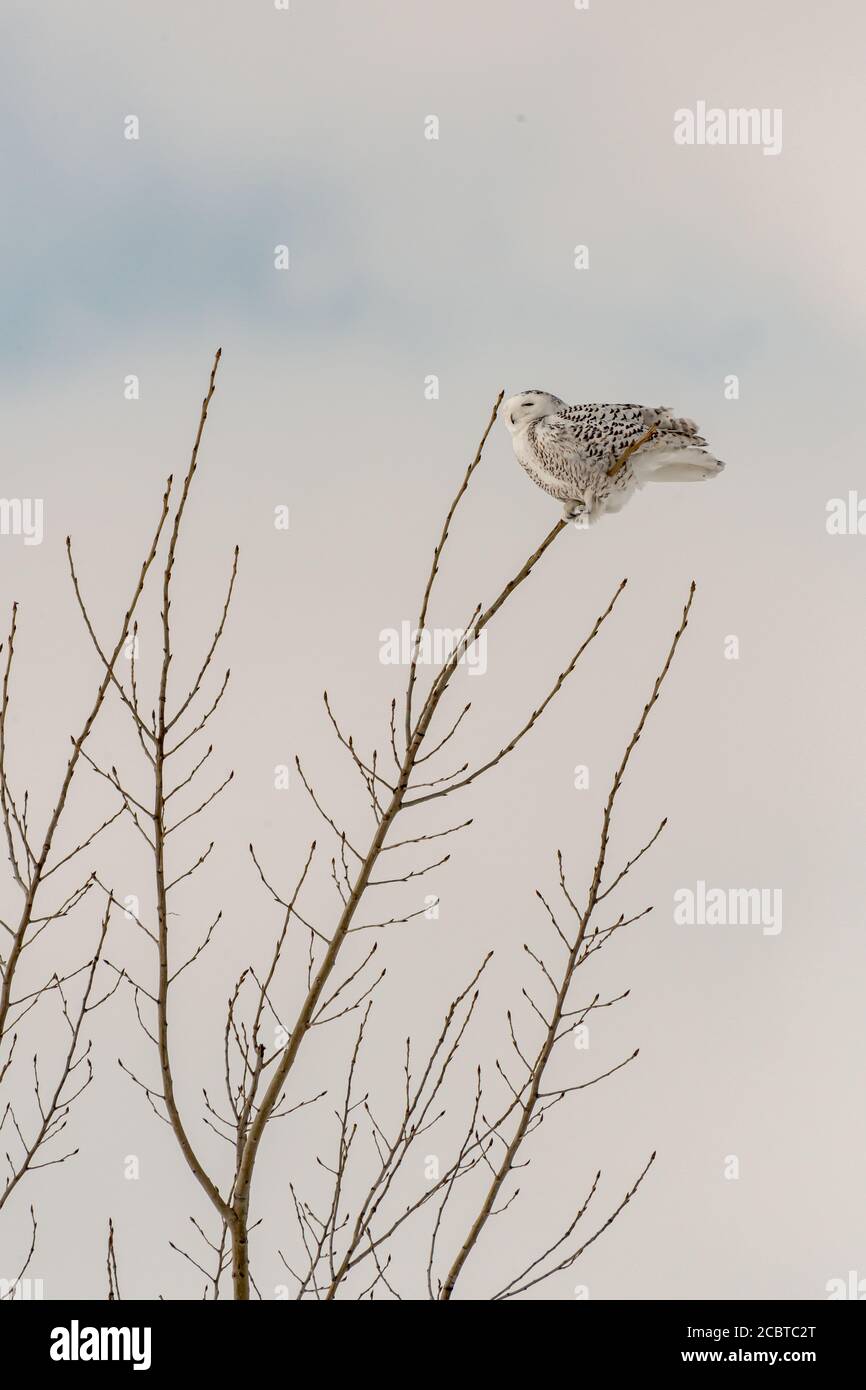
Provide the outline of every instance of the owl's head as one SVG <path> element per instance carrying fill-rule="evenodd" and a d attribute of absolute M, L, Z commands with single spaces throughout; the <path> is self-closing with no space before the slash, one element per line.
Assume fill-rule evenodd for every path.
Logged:
<path fill-rule="evenodd" d="M 557 413 L 565 404 L 561 399 L 549 393 L 538 390 L 527 390 L 513 396 L 504 401 L 502 409 L 505 422 L 510 432 L 514 434 L 527 427 L 532 422 L 544 416 Z"/>

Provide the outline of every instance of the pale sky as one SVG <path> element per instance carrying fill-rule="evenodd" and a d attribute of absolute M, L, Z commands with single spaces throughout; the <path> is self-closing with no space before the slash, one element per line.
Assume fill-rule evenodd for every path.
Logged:
<path fill-rule="evenodd" d="M 493 752 L 525 721 L 626 574 L 628 590 L 566 689 L 517 752 L 459 803 L 475 823 L 435 882 L 441 914 L 381 938 L 388 974 L 373 1017 L 367 1082 L 386 1115 L 399 1101 L 402 1038 L 426 1038 L 488 948 L 497 950 L 456 1090 L 454 1124 L 463 1123 L 475 1059 L 488 1063 L 507 1043 L 506 1015 L 528 977 L 522 942 L 547 940 L 534 888 L 555 892 L 557 847 L 582 882 L 592 869 L 606 788 L 668 646 L 692 577 L 698 586 L 691 624 L 619 800 L 613 857 L 628 858 L 667 813 L 668 831 L 624 886 L 622 907 L 655 911 L 602 957 L 591 988 L 632 995 L 593 1027 L 591 1048 L 563 1065 L 603 1070 L 640 1045 L 638 1062 L 559 1108 L 538 1137 L 521 1195 L 465 1269 L 463 1297 L 488 1297 L 496 1274 L 555 1237 L 599 1166 L 606 1213 L 657 1148 L 658 1160 L 633 1204 L 578 1265 L 536 1293 L 597 1298 L 825 1298 L 827 1281 L 863 1266 L 863 767 L 863 536 L 826 534 L 827 502 L 862 487 L 863 312 L 861 147 L 865 21 L 852 5 L 629 3 L 322 3 L 96 3 L 47 11 L 7 0 L 0 67 L 7 208 L 0 231 L 8 321 L 3 340 L 4 497 L 44 499 L 44 543 L 0 535 L 0 601 L 21 604 L 11 769 L 43 814 L 98 673 L 66 579 L 64 537 L 71 532 L 101 630 L 116 624 L 169 471 L 184 467 L 215 346 L 224 354 L 177 578 L 178 666 L 191 665 L 213 626 L 236 541 L 241 573 L 224 654 L 234 681 L 214 727 L 215 752 L 236 780 L 183 851 L 220 844 L 177 928 L 194 942 L 211 907 L 224 909 L 222 940 L 178 989 L 174 1060 L 191 1128 L 216 1169 L 225 1157 L 197 1120 L 200 1087 L 219 1085 L 224 1004 L 239 969 L 266 957 L 276 923 L 245 852 L 251 838 L 287 889 L 319 824 L 299 782 L 275 792 L 272 769 L 300 754 L 328 798 L 366 828 L 364 800 L 320 706 L 324 687 L 363 746 L 386 743 L 388 705 L 406 673 L 379 663 L 380 632 L 414 618 L 442 518 L 499 392 L 539 386 L 571 401 L 663 402 L 696 419 L 728 469 L 709 486 L 648 488 L 591 532 L 567 531 L 489 634 L 486 674 L 456 677 L 453 702 L 472 698 L 474 722 L 454 758 Z M 14 1273 L 34 1201 L 41 1227 L 33 1273 L 50 1296 L 103 1296 L 105 1231 L 114 1218 L 124 1296 L 198 1297 L 202 1279 L 168 1248 L 211 1217 L 170 1136 L 115 1064 L 117 1056 L 157 1073 L 122 991 L 93 1019 L 96 1079 L 68 1121 L 78 1158 L 32 1177 L 0 1224 L 0 1279 Z M 524 561 L 559 513 L 519 470 L 500 422 L 455 530 L 432 621 L 455 628 Z M 258 1179 L 254 1274 L 266 1298 L 286 1279 L 276 1253 L 297 1244 L 288 1181 L 313 1194 L 333 1126 L 327 1106 L 281 1123 L 266 1140 Z M 697 104 L 782 111 L 782 150 L 676 145 L 673 113 Z M 697 885 L 782 892 L 783 930 L 675 924 L 674 893 Z M 147 859 L 119 826 L 92 857 L 118 893 L 148 895 Z M 298 1077 L 299 1097 L 340 1079 L 352 1023 L 317 1038 Z M 112 705 L 93 748 L 136 767 L 128 728 Z M 408 1296 L 422 1296 L 427 1246 L 420 1233 L 398 1247 Z M 106 805 L 103 790 L 82 774 L 68 833 Z M 118 922 L 111 958 L 154 966 Z M 321 871 L 310 904 L 326 921 L 337 899 Z M 291 508 L 288 533 L 273 528 L 278 505 Z M 127 375 L 139 377 L 140 400 L 123 399 Z M 290 270 L 274 269 L 276 246 L 289 246 Z M 152 623 L 141 661 L 159 659 Z M 574 269 L 575 246 L 588 246 L 589 269 Z M 139 118 L 140 139 L 123 139 L 127 116 Z M 574 788 L 575 766 L 589 767 L 589 789 Z M 94 928 L 83 914 L 67 949 Z"/>

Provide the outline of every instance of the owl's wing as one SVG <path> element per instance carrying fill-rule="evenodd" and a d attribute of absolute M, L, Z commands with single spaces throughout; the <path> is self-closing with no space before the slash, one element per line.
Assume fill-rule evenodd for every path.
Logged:
<path fill-rule="evenodd" d="M 607 470 L 629 446 L 637 442 L 656 418 L 656 412 L 634 404 L 585 404 L 566 407 L 557 414 L 547 417 L 543 423 L 551 431 L 550 442 L 557 443 L 596 467 Z"/>

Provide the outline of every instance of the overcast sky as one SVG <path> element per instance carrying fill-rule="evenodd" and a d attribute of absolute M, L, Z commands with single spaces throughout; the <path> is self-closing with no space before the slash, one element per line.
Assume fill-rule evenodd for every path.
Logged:
<path fill-rule="evenodd" d="M 180 665 L 208 639 L 236 541 L 241 577 L 225 643 L 234 681 L 214 729 L 222 766 L 238 774 L 198 837 L 218 839 L 221 856 L 177 925 L 194 942 L 210 906 L 224 908 L 224 937 L 177 999 L 176 1068 L 193 1129 L 201 1086 L 219 1084 L 223 1010 L 238 967 L 265 958 L 275 925 L 244 848 L 253 838 L 287 888 L 317 822 L 300 783 L 276 793 L 272 770 L 298 753 L 359 826 L 366 808 L 320 706 L 326 686 L 364 747 L 387 740 L 387 705 L 406 673 L 380 664 L 380 631 L 413 619 L 442 517 L 500 389 L 544 388 L 572 401 L 660 402 L 696 419 L 728 469 L 712 486 L 649 488 L 590 532 L 566 531 L 489 635 L 487 673 L 455 682 L 476 719 L 455 759 L 495 750 L 527 718 L 626 574 L 628 591 L 570 684 L 518 751 L 460 803 L 476 822 L 436 882 L 441 915 L 381 940 L 389 969 L 371 1034 L 370 1085 L 387 1113 L 408 1027 L 426 1037 L 487 948 L 497 952 L 458 1095 L 471 1096 L 471 1058 L 494 1055 L 527 972 L 522 943 L 545 933 L 533 889 L 554 890 L 558 846 L 581 881 L 591 870 L 607 784 L 665 653 L 692 577 L 698 584 L 692 623 L 623 790 L 614 848 L 625 859 L 667 813 L 668 831 L 631 879 L 621 907 L 656 909 L 599 967 L 594 989 L 633 991 L 567 1066 L 605 1069 L 640 1044 L 639 1061 L 550 1117 L 517 1201 L 466 1268 L 464 1295 L 488 1296 L 492 1273 L 553 1238 L 598 1166 L 609 1210 L 656 1148 L 659 1161 L 621 1221 L 546 1292 L 564 1300 L 585 1284 L 593 1297 L 825 1297 L 827 1281 L 863 1265 L 863 702 L 863 536 L 827 534 L 827 503 L 863 486 L 862 59 L 866 22 L 850 3 L 614 3 L 328 3 L 98 2 L 50 10 L 7 0 L 0 70 L 6 330 L 2 336 L 3 497 L 44 501 L 43 544 L 0 535 L 0 599 L 21 604 L 12 768 L 44 813 L 97 673 L 66 579 L 63 539 L 71 531 L 101 629 L 116 623 L 169 472 L 184 466 L 215 346 L 225 354 L 177 578 Z M 30 1199 L 41 1217 L 36 1274 L 48 1295 L 103 1295 L 104 1231 L 114 1217 L 126 1296 L 197 1297 L 202 1280 L 167 1247 L 209 1215 L 165 1128 L 115 1066 L 118 1053 L 156 1071 L 121 992 L 95 1021 L 97 1079 L 69 1121 L 79 1157 L 35 1176 L 2 1227 L 0 1278 L 26 1242 Z M 559 511 L 521 472 L 500 422 L 455 531 L 433 622 L 456 628 L 520 566 Z M 287 1181 L 316 1183 L 315 1158 L 334 1127 L 312 1109 L 268 1142 L 261 1161 L 255 1272 L 265 1298 L 286 1278 L 275 1252 L 295 1242 Z M 675 924 L 674 893 L 699 884 L 782 892 L 783 930 Z M 699 104 L 781 112 L 781 148 L 675 144 L 675 113 Z M 93 860 L 120 891 L 148 897 L 147 860 L 119 827 Z M 350 1028 L 311 1047 L 299 1085 L 304 1095 L 340 1072 Z M 95 746 L 136 766 L 122 718 L 109 709 Z M 74 827 L 104 806 L 104 792 L 82 776 Z M 409 1239 L 399 1250 L 411 1292 L 419 1292 L 426 1260 Z M 154 967 L 118 923 L 115 957 Z M 324 872 L 311 891 L 324 921 L 337 902 Z M 273 528 L 276 506 L 290 507 L 289 532 Z M 141 1158 L 140 1180 L 123 1178 L 128 1155 Z M 589 789 L 574 788 L 575 766 L 589 767 Z M 275 269 L 276 247 L 288 246 L 290 269 Z"/>

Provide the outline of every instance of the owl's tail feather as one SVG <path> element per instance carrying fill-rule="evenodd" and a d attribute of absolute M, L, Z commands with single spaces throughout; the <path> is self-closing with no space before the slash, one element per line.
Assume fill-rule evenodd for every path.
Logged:
<path fill-rule="evenodd" d="M 633 472 L 640 483 L 671 481 L 676 482 L 698 481 L 713 477 L 722 471 L 725 465 L 703 448 L 691 446 L 666 448 L 658 446 L 654 449 L 650 447 L 637 452 L 632 462 Z"/>

